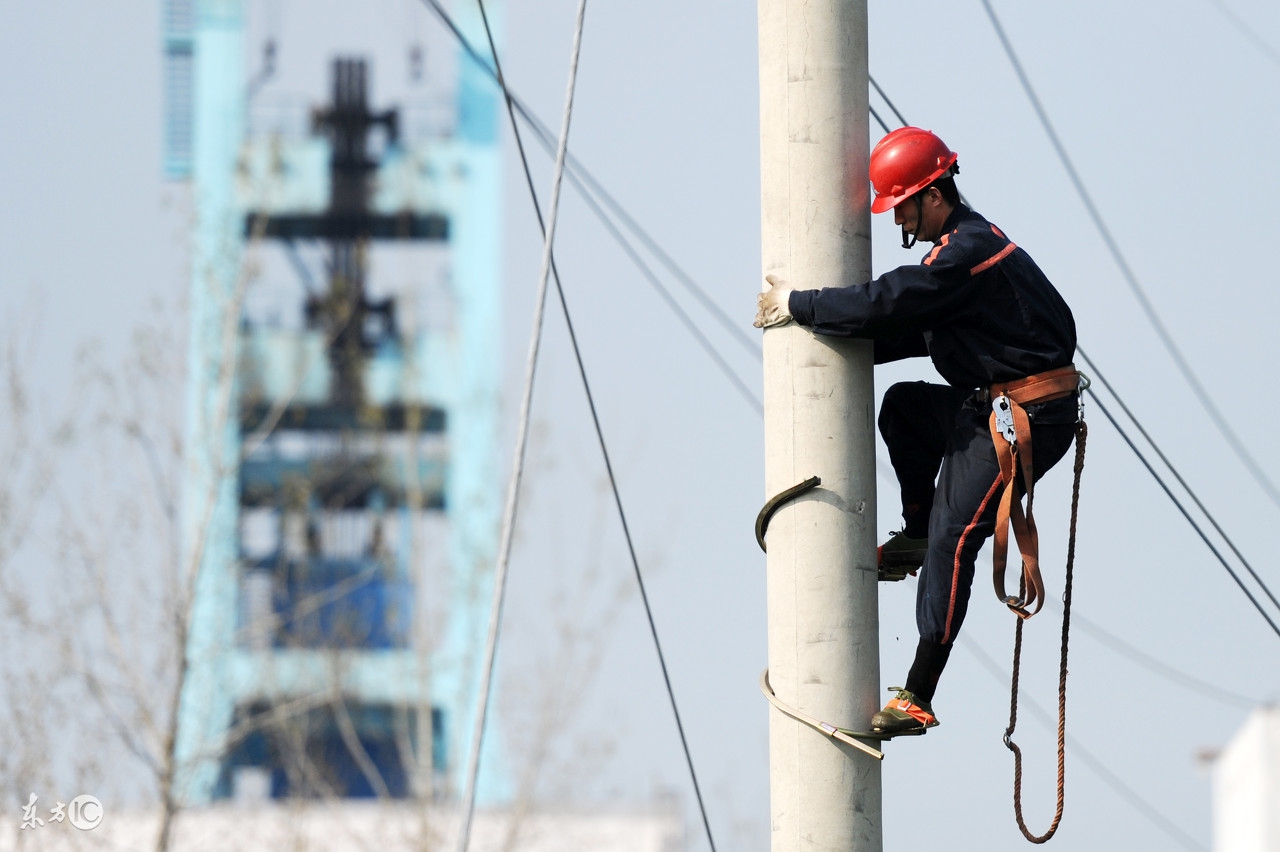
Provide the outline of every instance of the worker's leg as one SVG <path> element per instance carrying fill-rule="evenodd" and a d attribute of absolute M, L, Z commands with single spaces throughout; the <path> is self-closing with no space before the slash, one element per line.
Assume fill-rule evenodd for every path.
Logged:
<path fill-rule="evenodd" d="M 951 650 L 952 643 L 966 613 L 977 552 L 993 530 L 1001 482 L 999 467 L 988 429 L 988 413 L 971 402 L 957 409 L 946 438 L 946 446 L 929 525 L 929 545 L 917 588 L 917 623 L 921 638 L 904 688 L 926 703 L 931 701 Z"/>
<path fill-rule="evenodd" d="M 971 392 L 946 386 L 921 382 L 906 382 L 893 385 L 885 392 L 878 421 L 878 425 L 900 485 L 905 536 L 921 540 L 927 536 L 939 467 L 947 450 L 948 438 L 962 402 Z"/>
<path fill-rule="evenodd" d="M 926 702 L 930 701 L 966 614 L 978 551 L 993 532 L 1002 483 L 988 424 L 989 410 L 967 401 L 957 414 L 948 437 L 929 526 L 929 546 L 917 591 L 917 619 L 921 640 L 905 687 Z M 1073 423 L 1033 424 L 1033 474 L 1037 480 L 1064 456 L 1074 437 Z"/>

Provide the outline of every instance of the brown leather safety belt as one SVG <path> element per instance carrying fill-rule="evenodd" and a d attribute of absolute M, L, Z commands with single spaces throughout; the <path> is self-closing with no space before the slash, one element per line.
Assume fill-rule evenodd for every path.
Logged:
<path fill-rule="evenodd" d="M 1032 512 L 1034 487 L 1031 427 L 1024 406 L 1042 403 L 1066 397 L 1078 390 L 1082 378 L 1074 365 L 991 386 L 989 393 L 993 408 L 989 425 L 999 464 L 1004 487 L 998 507 L 993 544 L 993 582 L 998 599 L 1023 619 L 1030 618 L 1043 606 L 1044 586 L 1038 562 L 1038 535 Z M 1010 525 L 1021 555 L 1025 597 L 1009 596 L 1004 585 Z M 1022 473 L 1026 494 L 1026 511 L 1015 493 L 1018 470 Z"/>

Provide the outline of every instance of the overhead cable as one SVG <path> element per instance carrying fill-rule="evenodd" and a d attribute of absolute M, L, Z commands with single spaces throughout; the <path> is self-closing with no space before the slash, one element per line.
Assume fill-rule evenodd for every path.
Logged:
<path fill-rule="evenodd" d="M 1280 628 L 1229 564 L 1218 549 L 1192 517 L 1183 504 L 1178 499 L 1099 398 L 1093 391 L 1089 391 L 1090 396 L 1130 448 L 1169 497 L 1195 531 L 1275 633 L 1280 637 Z"/>
<path fill-rule="evenodd" d="M 1232 25 L 1236 30 L 1252 43 L 1275 64 L 1280 66 L 1280 52 L 1263 38 L 1245 21 L 1220 0 L 1206 0 L 1207 3 L 1219 11 Z"/>
<path fill-rule="evenodd" d="M 1215 530 L 1243 565 L 1250 575 L 1279 611 L 1280 603 L 1275 595 L 1236 546 L 1231 537 L 1225 532 L 1194 491 L 1167 457 L 1107 380 L 1105 376 L 1082 348 L 1078 347 L 1077 351 L 1089 367 L 1091 376 L 1099 380 L 1164 464 Z"/>
<path fill-rule="evenodd" d="M 588 198 L 587 186 L 632 232 L 640 241 L 668 270 L 734 339 L 748 353 L 759 356 L 762 344 L 760 338 L 747 332 L 741 323 L 730 317 L 626 210 L 574 156 L 569 154 L 569 180 Z M 516 100 L 515 108 L 529 124 L 545 147 L 552 138 L 539 118 Z"/>
<path fill-rule="evenodd" d="M 887 133 L 889 132 L 887 125 L 875 109 L 869 105 L 868 108 L 870 114 L 883 129 Z"/>
<path fill-rule="evenodd" d="M 601 206 L 601 201 L 609 205 L 614 212 L 685 286 L 712 315 L 736 331 L 735 339 L 740 340 L 746 335 L 694 280 L 677 265 L 669 256 L 584 169 L 581 175 L 571 170 L 566 175 L 579 192 L 581 197 L 607 231 L 637 267 L 646 281 L 658 294 L 747 403 L 759 413 L 763 415 L 763 403 L 728 363 L 726 359 L 646 262 Z M 538 139 L 546 148 L 552 139 L 541 130 L 538 119 L 525 117 Z M 758 343 L 748 344 L 747 351 L 757 359 L 761 354 Z M 511 107 L 519 110 L 513 99 Z"/>
<path fill-rule="evenodd" d="M 1154 306 L 1133 272 L 1088 192 L 1024 70 L 989 0 L 980 0 L 1014 69 L 1017 76 L 1070 179 L 1126 282 L 1165 348 L 1202 406 L 1246 469 L 1272 501 L 1280 508 L 1280 491 L 1258 464 L 1231 427 L 1221 411 L 1211 398 L 1155 310 Z"/>
<path fill-rule="evenodd" d="M 763 413 L 762 401 L 745 384 L 715 346 L 643 260 L 635 248 L 600 208 L 600 202 L 609 207 L 637 237 L 733 337 L 748 352 L 758 358 L 761 345 L 725 312 L 626 211 L 624 207 L 569 153 L 566 175 L 610 234 L 639 268 L 646 281 L 659 295 L 747 403 L 758 412 Z M 468 56 L 502 87 L 497 70 L 471 44 L 438 0 L 422 0 L 425 4 L 450 31 Z M 504 88 L 509 110 L 514 110 L 534 131 L 535 136 L 549 153 L 554 152 L 555 138 L 540 119 L 508 88 Z M 600 200 L 599 204 L 592 196 L 592 191 Z M 523 145 L 520 141 L 520 149 L 523 158 Z"/>
<path fill-rule="evenodd" d="M 759 413 L 763 415 L 763 403 L 741 378 L 680 303 L 662 283 L 658 277 L 601 206 L 603 201 L 686 287 L 712 315 L 735 331 L 734 339 L 741 341 L 745 333 L 711 298 L 648 234 L 586 171 L 582 169 L 582 176 L 571 170 L 567 176 L 599 221 L 637 267 L 644 278 L 671 310 L 748 404 Z M 552 139 L 542 130 L 536 117 L 525 117 L 538 139 L 546 148 Z M 761 354 L 758 342 L 750 342 L 746 348 L 749 353 L 758 359 Z M 518 109 L 513 100 L 508 106 Z"/>
<path fill-rule="evenodd" d="M 1091 620 L 1081 615 L 1076 609 L 1072 611 L 1073 624 L 1091 634 L 1099 642 L 1136 663 L 1139 667 L 1204 697 L 1237 709 L 1255 706 L 1265 703 L 1259 699 L 1241 694 L 1237 688 L 1228 689 L 1214 685 L 1162 662 Z"/>
<path fill-rule="evenodd" d="M 689 332 L 699 343 L 707 354 L 739 393 L 758 414 L 763 415 L 763 403 L 746 384 L 675 298 L 607 215 L 590 193 L 583 190 L 581 197 L 593 211 L 601 223 L 637 267 L 646 280 L 655 290 Z M 703 292 L 694 284 L 695 292 Z M 758 358 L 760 353 L 757 349 L 753 354 Z"/>
<path fill-rule="evenodd" d="M 739 345 L 752 354 L 759 355 L 761 348 L 760 341 L 744 329 L 742 324 L 727 314 L 674 260 L 600 183 L 573 154 L 569 153 L 567 159 L 567 174 L 571 182 L 583 192 L 583 184 L 590 186 L 604 204 L 629 227 L 637 237 L 690 293 L 736 341 Z M 481 55 L 456 25 L 438 0 L 422 0 L 452 33 L 464 51 L 497 82 L 497 72 L 488 59 Z M 527 122 L 544 145 L 551 145 L 555 138 L 545 124 L 519 97 L 507 89 L 510 105 L 522 119 Z"/>
<path fill-rule="evenodd" d="M 654 619 L 607 446 L 564 291 L 550 251 L 551 238 L 544 218 L 514 110 L 514 100 L 507 85 L 483 0 L 478 1 L 494 66 L 495 78 L 502 90 L 536 217 L 548 248 L 548 258 L 568 332 L 622 527 L 630 558 L 647 618 L 704 826 L 712 852 L 716 848 L 696 773 Z M 567 126 L 558 154 L 557 172 L 563 172 Z M 649 273 L 654 283 L 665 294 L 655 276 Z M 553 205 L 559 200 L 553 195 Z M 638 257 L 633 257 L 637 262 L 643 265 Z"/>
<path fill-rule="evenodd" d="M 461 823 L 457 846 L 458 852 L 466 852 L 469 846 L 481 752 L 488 711 L 510 556 L 514 534 L 520 487 L 530 422 L 531 403 L 543 325 L 543 319 L 567 144 L 571 120 L 585 12 L 586 0 L 580 0 L 575 25 L 564 108 L 554 172 L 529 348 L 514 458 L 509 481 L 503 519 L 498 560 L 495 571 L 490 618 L 476 714 L 474 719 Z"/>
<path fill-rule="evenodd" d="M 910 124 L 896 107 L 875 79 L 874 76 L 868 75 L 868 79 L 877 92 L 889 107 L 902 126 L 906 126 Z M 887 135 L 889 129 L 883 120 L 873 111 L 871 112 Z"/>

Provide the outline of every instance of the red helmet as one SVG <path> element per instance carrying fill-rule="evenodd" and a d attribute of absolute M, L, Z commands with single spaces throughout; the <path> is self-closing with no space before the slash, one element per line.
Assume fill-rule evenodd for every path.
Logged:
<path fill-rule="evenodd" d="M 907 126 L 890 132 L 876 146 L 870 155 L 869 176 L 876 195 L 871 206 L 872 213 L 884 213 L 939 178 L 956 172 L 957 154 L 951 151 L 941 139 L 930 131 L 915 127 Z"/>

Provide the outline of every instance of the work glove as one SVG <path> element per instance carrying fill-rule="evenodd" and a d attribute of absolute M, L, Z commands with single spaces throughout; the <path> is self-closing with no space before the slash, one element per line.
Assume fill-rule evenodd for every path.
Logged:
<path fill-rule="evenodd" d="M 764 277 L 769 288 L 759 294 L 757 299 L 758 311 L 753 324 L 756 328 L 766 328 L 784 324 L 791 321 L 792 317 L 789 307 L 789 300 L 792 289 L 786 286 L 785 282 L 776 275 L 771 274 Z"/>

